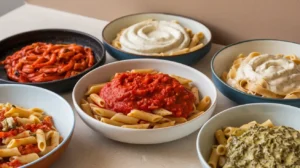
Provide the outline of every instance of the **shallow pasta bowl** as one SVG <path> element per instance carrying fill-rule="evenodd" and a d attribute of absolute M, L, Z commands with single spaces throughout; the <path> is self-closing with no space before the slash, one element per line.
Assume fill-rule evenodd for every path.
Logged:
<path fill-rule="evenodd" d="M 134 14 L 121 17 L 116 19 L 112 21 L 107 25 L 105 27 L 102 32 L 102 37 L 105 47 L 111 56 L 119 60 L 139 58 L 152 58 L 169 60 L 179 62 L 185 64 L 194 64 L 208 53 L 211 47 L 211 42 L 212 36 L 210 30 L 206 26 L 199 22 L 190 18 L 182 16 L 170 14 L 160 13 L 137 13 L 139 14 Z M 170 21 L 175 20 L 179 22 L 183 26 L 192 30 L 194 33 L 203 32 L 204 36 L 203 42 L 204 46 L 201 48 L 192 52 L 171 56 L 160 56 L 146 55 L 136 54 L 124 51 L 115 47 L 111 44 L 121 30 L 139 22 L 144 21 L 149 19 L 163 20 Z"/>
<path fill-rule="evenodd" d="M 242 105 L 225 110 L 218 114 L 213 117 L 205 123 L 199 132 L 197 137 L 196 146 L 199 159 L 203 168 L 210 168 L 207 162 L 210 156 L 211 152 L 212 146 L 217 144 L 215 137 L 215 132 L 220 129 L 230 126 L 235 127 L 239 127 L 244 124 L 254 121 L 261 123 L 269 119 L 277 126 L 288 126 L 300 131 L 300 122 L 297 120 L 300 116 L 300 109 L 295 107 L 286 105 L 270 103 L 256 103 L 252 104 Z"/>
<path fill-rule="evenodd" d="M 0 84 L 0 102 L 5 103 L 9 102 L 9 103 L 26 108 L 31 108 L 36 107 L 42 109 L 48 115 L 52 116 L 54 125 L 64 140 L 55 148 L 51 151 L 45 155 L 36 160 L 21 167 L 35 168 L 48 167 L 56 160 L 57 160 L 67 147 L 71 139 L 73 132 L 75 124 L 75 120 L 74 113 L 70 105 L 63 98 L 56 94 L 52 92 L 45 89 L 27 85 L 4 84 Z"/>
<path fill-rule="evenodd" d="M 227 97 L 233 101 L 239 104 L 254 103 L 265 102 L 276 103 L 280 103 L 300 107 L 300 103 L 299 99 L 283 99 L 267 98 L 253 95 L 242 92 L 230 86 L 225 82 L 221 79 L 222 73 L 229 70 L 232 65 L 233 61 L 237 58 L 238 55 L 242 53 L 245 55 L 247 55 L 252 52 L 259 52 L 263 54 L 265 53 L 270 54 L 296 54 L 299 59 L 300 53 L 300 45 L 296 43 L 286 41 L 267 39 L 255 39 L 253 40 L 249 40 L 236 43 L 225 47 L 217 52 L 214 56 L 211 62 L 212 77 L 213 81 L 220 92 L 221 92 Z"/>
<path fill-rule="evenodd" d="M 57 92 L 64 92 L 72 90 L 74 86 L 78 79 L 91 70 L 99 66 L 104 64 L 106 59 L 106 54 L 105 49 L 101 41 L 95 37 L 91 35 L 81 32 L 75 30 L 61 29 L 42 29 L 40 30 L 36 30 L 25 32 L 20 33 L 6 38 L 0 41 L 0 61 L 4 60 L 8 56 L 12 54 L 26 46 L 36 42 L 42 42 L 56 44 L 70 44 L 74 43 L 83 46 L 89 47 L 92 49 L 95 60 L 94 65 L 88 69 L 74 76 L 64 79 L 45 82 L 25 83 L 21 83 L 41 87 Z M 8 78 L 6 71 L 2 65 L 0 65 L 0 83 L 4 83 L 17 84 L 18 82 L 13 81 Z"/>
<path fill-rule="evenodd" d="M 117 141 L 135 144 L 153 144 L 166 142 L 178 139 L 187 136 L 201 127 L 204 122 L 208 120 L 212 114 L 216 106 L 216 101 L 217 95 L 215 87 L 209 78 L 200 72 L 190 67 L 177 63 L 163 60 L 147 59 L 135 59 L 131 60 L 121 61 L 108 64 L 98 68 L 85 75 L 75 86 L 72 96 L 75 108 L 83 121 L 94 130 L 109 138 Z M 80 107 L 80 102 L 90 85 L 100 83 L 107 82 L 116 72 L 123 72 L 134 69 L 144 69 L 150 68 L 168 74 L 173 74 L 193 80 L 193 84 L 199 89 L 201 96 L 208 96 L 211 98 L 211 102 L 210 106 L 206 112 L 198 117 L 185 123 L 169 127 L 152 129 L 133 129 L 114 126 L 101 122 L 86 114 Z"/>

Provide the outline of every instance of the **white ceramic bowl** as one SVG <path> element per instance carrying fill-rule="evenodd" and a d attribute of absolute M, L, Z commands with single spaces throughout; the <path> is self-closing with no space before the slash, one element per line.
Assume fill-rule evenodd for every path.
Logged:
<path fill-rule="evenodd" d="M 267 103 L 257 103 L 251 104 L 243 105 L 231 108 L 224 111 L 216 115 L 204 124 L 199 133 L 197 137 L 196 146 L 199 159 L 203 168 L 210 168 L 207 162 L 209 158 L 211 151 L 212 146 L 216 144 L 216 139 L 215 141 L 214 135 L 215 131 L 221 128 L 228 126 L 234 126 L 238 127 L 244 124 L 254 120 L 261 123 L 269 119 L 276 125 L 282 125 L 291 127 L 295 129 L 300 130 L 300 124 L 299 120 L 300 116 L 300 109 L 292 106 L 279 104 Z"/>
<path fill-rule="evenodd" d="M 187 136 L 201 127 L 211 116 L 216 106 L 217 91 L 215 87 L 209 78 L 200 72 L 190 67 L 177 63 L 169 61 L 152 59 L 134 59 L 132 60 L 120 61 L 102 66 L 90 72 L 78 81 L 74 88 L 72 97 L 73 99 L 74 105 L 79 115 L 87 125 L 96 131 L 102 133 L 107 137 L 114 140 L 134 144 L 151 144 L 167 142 Z M 141 69 L 143 68 L 152 68 L 167 74 L 174 74 L 191 79 L 193 80 L 193 84 L 197 86 L 201 94 L 210 97 L 212 101 L 210 108 L 202 115 L 195 119 L 180 125 L 164 128 L 144 130 L 139 130 L 117 127 L 100 122 L 86 114 L 80 107 L 79 103 L 87 89 L 89 85 L 99 83 L 107 82 L 111 76 L 118 72 L 122 72 L 133 69 Z"/>
<path fill-rule="evenodd" d="M 31 108 L 36 107 L 40 108 L 44 110 L 46 114 L 52 116 L 55 126 L 60 134 L 63 138 L 63 141 L 53 150 L 39 159 L 26 165 L 26 167 L 35 168 L 45 167 L 49 167 L 59 156 L 65 150 L 69 143 L 71 139 L 73 132 L 75 124 L 75 120 L 74 113 L 71 107 L 67 102 L 67 101 L 55 93 L 45 89 L 33 86 L 17 84 L 0 84 L 0 103 L 4 103 L 8 102 L 26 108 Z"/>

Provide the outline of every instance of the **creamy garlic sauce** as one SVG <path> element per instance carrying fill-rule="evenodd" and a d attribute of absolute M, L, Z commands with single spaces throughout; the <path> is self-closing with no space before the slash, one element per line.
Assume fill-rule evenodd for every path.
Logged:
<path fill-rule="evenodd" d="M 226 162 L 223 168 L 253 168 L 257 167 L 266 168 L 300 168 L 300 135 L 299 131 L 289 127 L 281 126 L 271 128 L 255 125 L 240 136 L 232 136 L 232 140 L 226 145 L 227 149 L 226 156 Z"/>
<path fill-rule="evenodd" d="M 162 21 L 149 20 L 140 22 L 129 27 L 123 31 L 120 37 L 120 43 L 122 47 L 121 49 L 130 53 L 143 54 L 165 53 L 169 54 L 176 51 L 186 48 L 189 44 L 191 39 L 188 34 L 185 30 L 183 26 L 174 22 L 170 21 Z"/>
<path fill-rule="evenodd" d="M 300 89 L 300 66 L 295 63 L 291 60 L 287 59 L 282 55 L 274 55 L 264 54 L 253 58 L 248 62 L 244 60 L 242 61 L 240 66 L 237 70 L 236 78 L 227 80 L 227 83 L 232 86 L 235 87 L 238 81 L 242 79 L 248 80 L 251 82 L 256 83 L 265 80 L 268 84 L 267 89 L 277 94 L 282 95 L 286 95 L 296 90 Z"/>

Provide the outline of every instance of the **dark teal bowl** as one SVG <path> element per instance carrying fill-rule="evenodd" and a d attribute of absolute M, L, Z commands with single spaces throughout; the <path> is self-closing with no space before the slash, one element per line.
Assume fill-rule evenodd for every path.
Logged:
<path fill-rule="evenodd" d="M 211 64 L 212 75 L 212 79 L 218 90 L 224 95 L 228 98 L 235 102 L 239 104 L 258 103 L 277 103 L 290 105 L 300 107 L 300 99 L 281 99 L 267 98 L 251 95 L 240 91 L 230 86 L 223 81 L 220 77 L 224 71 L 228 71 L 232 64 L 235 58 L 241 53 L 246 55 L 254 51 L 262 53 L 275 54 L 289 54 L 293 53 L 300 57 L 300 45 L 296 43 L 286 41 L 269 39 L 256 39 L 252 40 L 249 40 L 236 43 L 225 47 L 217 52 L 212 59 Z"/>
<path fill-rule="evenodd" d="M 210 51 L 211 47 L 211 40 L 212 36 L 210 30 L 206 26 L 199 22 L 195 20 L 185 17 L 181 16 L 162 13 L 138 13 L 140 14 L 127 15 L 112 21 L 107 25 L 105 27 L 102 32 L 102 37 L 104 45 L 109 54 L 113 57 L 119 60 L 133 59 L 140 58 L 148 58 L 161 59 L 173 61 L 189 65 L 197 63 L 201 59 Z M 194 33 L 199 32 L 203 32 L 204 36 L 204 42 L 203 40 L 204 46 L 196 51 L 184 54 L 172 56 L 162 56 L 142 55 L 131 53 L 118 49 L 111 45 L 112 41 L 121 30 L 141 21 L 148 20 L 146 19 L 169 20 L 176 20 L 185 27 L 190 28 Z"/>

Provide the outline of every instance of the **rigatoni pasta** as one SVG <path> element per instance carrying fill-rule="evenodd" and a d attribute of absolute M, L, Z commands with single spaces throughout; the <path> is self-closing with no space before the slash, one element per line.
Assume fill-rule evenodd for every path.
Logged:
<path fill-rule="evenodd" d="M 224 129 L 220 129 L 215 132 L 215 138 L 219 145 L 213 145 L 208 163 L 213 168 L 229 168 L 252 167 L 300 167 L 300 161 L 299 155 L 300 151 L 300 132 L 292 128 L 284 126 L 275 126 L 270 119 L 260 124 L 255 121 L 250 122 L 239 127 L 225 127 Z"/>
<path fill-rule="evenodd" d="M 38 108 L 29 108 L 29 109 L 21 107 L 8 103 L 4 104 L 0 102 L 0 115 L 4 117 L 0 119 L 1 124 L 0 139 L 1 141 L 0 156 L 2 160 L 0 164 L 0 167 L 10 168 L 14 168 L 19 167 L 26 164 L 38 159 L 40 156 L 44 155 L 54 149 L 60 142 L 61 138 L 59 134 L 55 128 L 51 116 L 46 115 L 42 109 Z"/>
<path fill-rule="evenodd" d="M 198 88 L 192 85 L 192 80 L 175 75 L 164 74 L 153 69 L 134 69 L 129 71 L 121 73 L 116 73 L 111 79 L 111 81 L 104 84 L 97 84 L 93 85 L 87 89 L 86 96 L 81 102 L 81 108 L 88 114 L 101 122 L 108 124 L 125 128 L 139 129 L 162 128 L 184 123 L 201 115 L 210 107 L 211 102 L 210 97 L 206 96 L 201 98 Z M 101 89 L 90 89 L 94 86 L 101 86 Z"/>

